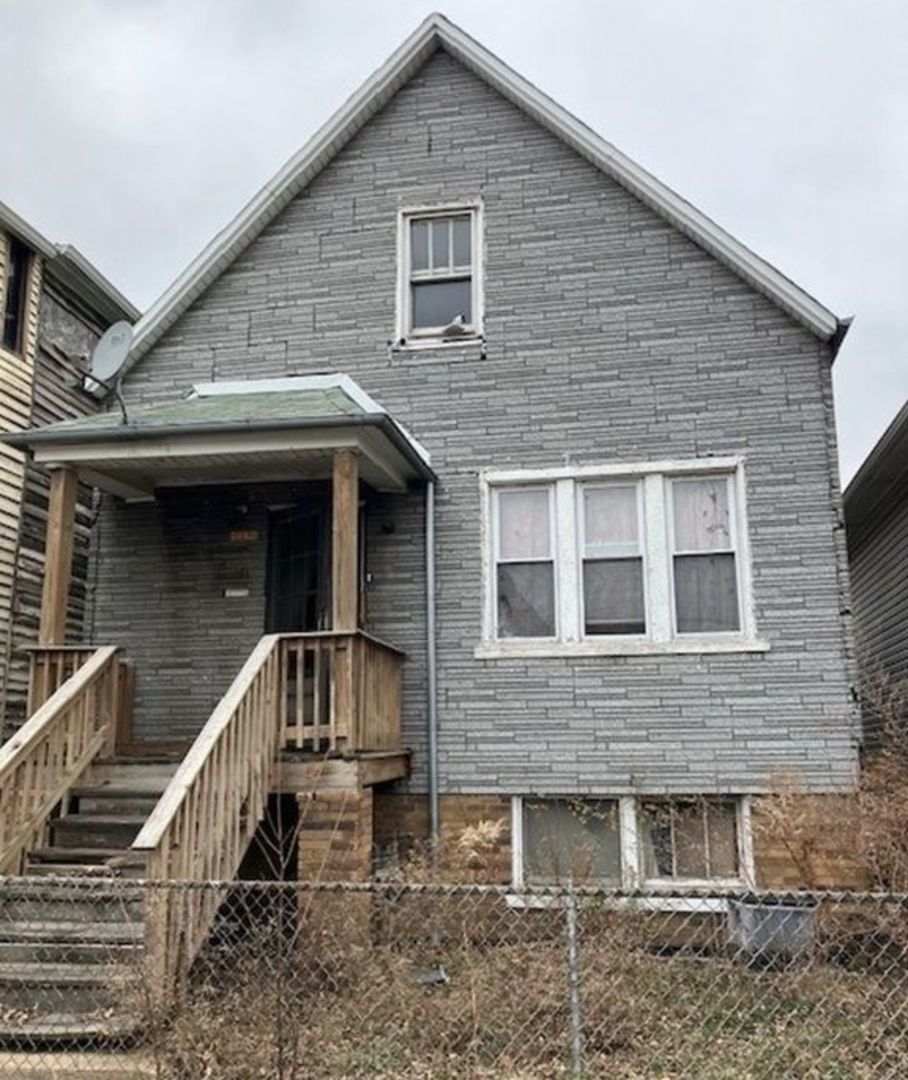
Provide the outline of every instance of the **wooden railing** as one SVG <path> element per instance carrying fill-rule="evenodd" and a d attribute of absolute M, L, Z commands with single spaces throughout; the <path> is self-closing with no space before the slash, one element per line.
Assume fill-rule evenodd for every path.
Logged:
<path fill-rule="evenodd" d="M 400 749 L 401 691 L 402 652 L 362 631 L 287 634 L 281 636 L 281 742 L 284 747 L 303 751 L 352 753 Z"/>
<path fill-rule="evenodd" d="M 359 631 L 342 633 L 268 635 L 262 638 L 207 722 L 131 847 L 146 857 L 146 877 L 155 881 L 203 882 L 232 880 L 265 812 L 282 746 L 328 752 L 400 749 L 400 651 Z M 162 994 L 171 993 L 185 976 L 208 933 L 224 894 L 216 889 L 153 889 L 146 909 L 146 955 L 153 986 Z"/>
<path fill-rule="evenodd" d="M 69 678 L 93 655 L 95 648 L 89 645 L 66 646 L 62 645 L 36 646 L 29 648 L 30 660 L 27 712 L 29 717 Z"/>
<path fill-rule="evenodd" d="M 27 846 L 40 840 L 51 814 L 95 757 L 113 749 L 120 688 L 117 646 L 105 646 L 94 649 L 70 651 L 59 664 L 48 657 L 37 666 L 36 701 L 56 681 L 60 681 L 13 737 L 0 748 L 0 873 L 19 873 Z"/>
<path fill-rule="evenodd" d="M 228 881 L 235 877 L 241 860 L 264 815 L 278 757 L 279 719 L 278 699 L 281 654 L 277 635 L 263 636 L 203 728 L 131 848 L 146 855 L 146 877 L 157 880 Z M 160 890 L 152 895 L 146 913 L 146 950 L 155 985 L 162 993 L 172 989 L 189 968 L 208 932 L 222 897 L 214 890 Z"/>
<path fill-rule="evenodd" d="M 28 647 L 30 661 L 27 710 L 29 717 L 45 703 L 58 688 L 91 658 L 97 647 L 90 645 L 42 645 Z M 117 727 L 114 736 L 115 747 L 119 749 L 131 741 L 134 691 L 134 667 L 120 654 L 117 659 L 118 675 L 118 700 L 115 714 Z"/>

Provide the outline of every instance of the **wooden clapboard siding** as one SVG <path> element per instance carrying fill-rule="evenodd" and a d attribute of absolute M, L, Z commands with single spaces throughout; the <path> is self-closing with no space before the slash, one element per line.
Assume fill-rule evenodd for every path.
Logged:
<path fill-rule="evenodd" d="M 8 545 L 6 535 L 0 541 L 0 583 L 6 571 L 9 589 L 5 601 L 0 584 L 0 627 L 3 633 L 0 659 L 0 735 L 17 727 L 26 719 L 28 680 L 28 656 L 24 649 L 37 643 L 45 562 L 45 547 L 50 473 L 46 470 L 23 462 L 21 455 L 9 450 L 17 459 L 18 478 L 14 498 L 9 498 L 9 535 L 15 538 Z M 77 388 L 84 366 L 79 354 L 88 353 L 104 329 L 92 319 L 43 287 L 39 297 L 36 322 L 37 336 L 32 347 L 27 416 L 21 426 L 39 426 L 87 414 L 99 408 L 94 400 Z M 93 491 L 81 484 L 77 496 L 72 576 L 68 600 L 67 637 L 71 640 L 86 640 L 86 615 L 90 533 L 93 514 Z M 0 490 L 0 516 L 6 505 Z M 0 489 L 2 485 L 3 462 L 0 458 Z"/>
<path fill-rule="evenodd" d="M 15 582 L 21 522 L 21 514 L 27 471 L 24 453 L 0 445 L 0 695 L 0 708 L 11 692 L 11 675 L 10 667 L 15 601 Z M 42 267 L 39 256 L 33 255 L 30 263 L 26 292 L 22 355 L 14 355 L 0 348 L 0 432 L 9 433 L 26 429 L 31 422 L 35 363 L 37 346 Z M 9 240 L 5 234 L 0 234 L 0 299 L 5 295 Z"/>

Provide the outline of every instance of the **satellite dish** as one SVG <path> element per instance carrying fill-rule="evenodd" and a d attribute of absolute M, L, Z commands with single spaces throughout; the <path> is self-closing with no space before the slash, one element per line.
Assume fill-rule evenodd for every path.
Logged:
<path fill-rule="evenodd" d="M 82 385 L 86 392 L 99 399 L 104 397 L 109 393 L 113 393 L 120 407 L 124 425 L 128 420 L 125 405 L 120 388 L 120 373 L 131 346 L 133 335 L 132 325 L 126 321 L 119 321 L 108 328 L 96 345 L 92 353 L 89 372 L 85 375 Z"/>
<path fill-rule="evenodd" d="M 94 348 L 91 358 L 89 376 L 91 380 L 107 389 L 111 389 L 111 381 L 120 370 L 132 343 L 133 332 L 131 324 L 126 321 L 119 321 L 109 327 Z"/>

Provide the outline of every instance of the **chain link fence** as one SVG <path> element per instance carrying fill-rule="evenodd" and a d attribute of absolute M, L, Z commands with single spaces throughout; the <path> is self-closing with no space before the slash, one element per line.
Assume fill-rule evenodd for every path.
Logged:
<path fill-rule="evenodd" d="M 210 883 L 165 885 L 116 879 L 39 879 L 0 880 L 0 1077 L 81 1077 L 246 1080 L 253 1078 L 425 1078 L 688 1077 L 706 1080 L 773 1077 L 902 1078 L 908 1070 L 908 897 L 864 894 L 624 893 L 577 888 L 514 890 L 478 885 Z M 146 950 L 146 917 L 166 897 L 171 912 L 213 900 L 219 904 L 213 929 L 184 980 L 163 994 Z"/>

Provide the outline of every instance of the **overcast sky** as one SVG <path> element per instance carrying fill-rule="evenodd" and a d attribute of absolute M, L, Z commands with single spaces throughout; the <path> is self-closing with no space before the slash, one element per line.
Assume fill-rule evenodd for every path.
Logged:
<path fill-rule="evenodd" d="M 494 4 L 486 0 L 450 0 L 443 12 L 516 69 L 840 314 L 856 318 L 834 369 L 843 477 L 848 479 L 908 395 L 908 354 L 903 340 L 908 312 L 908 2 L 899 0 L 534 0 Z M 211 237 L 432 9 L 408 0 L 306 2 L 295 0 L 0 0 L 4 47 L 3 150 L 0 197 L 51 239 L 75 244 L 140 307 L 147 306 Z"/>

